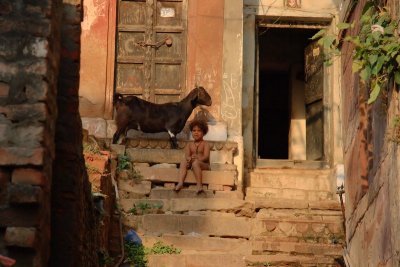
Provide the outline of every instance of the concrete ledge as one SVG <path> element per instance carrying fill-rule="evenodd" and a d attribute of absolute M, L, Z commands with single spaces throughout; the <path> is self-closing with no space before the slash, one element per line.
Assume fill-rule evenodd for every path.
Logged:
<path fill-rule="evenodd" d="M 151 214 L 147 215 L 142 215 L 142 222 L 140 232 L 162 234 L 167 234 L 165 233 L 174 234 L 181 233 L 186 234 L 195 233 L 206 236 L 240 237 L 245 238 L 249 238 L 251 234 L 251 230 L 252 226 L 251 219 L 241 217 L 237 218 L 208 216 L 184 215 L 166 215 Z"/>
<path fill-rule="evenodd" d="M 156 182 L 178 182 L 179 179 L 178 175 L 180 170 L 171 168 L 160 168 L 142 167 L 138 167 L 135 169 L 143 175 L 144 179 L 149 181 Z M 203 171 L 203 184 L 213 184 L 233 186 L 236 176 L 236 172 L 232 171 Z M 185 183 L 195 184 L 196 182 L 193 172 L 189 170 L 186 178 Z"/>
<path fill-rule="evenodd" d="M 186 267 L 221 267 L 225 266 L 234 267 L 247 267 L 243 259 L 243 255 L 237 254 L 201 254 L 179 255 L 164 255 L 148 255 L 148 267 L 163 267 L 167 266 Z"/>

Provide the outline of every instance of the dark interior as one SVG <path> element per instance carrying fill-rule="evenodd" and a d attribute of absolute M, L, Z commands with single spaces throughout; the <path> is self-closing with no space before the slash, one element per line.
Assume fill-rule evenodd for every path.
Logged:
<path fill-rule="evenodd" d="M 290 105 L 291 107 L 290 98 L 291 93 L 290 82 L 290 68 L 295 64 L 300 64 L 304 67 L 304 52 L 305 48 L 311 41 L 309 38 L 315 34 L 316 30 L 300 29 L 258 28 L 258 45 L 259 55 L 258 62 L 259 74 L 258 81 L 259 85 L 258 108 L 258 158 L 263 159 L 288 159 L 290 118 L 291 114 Z M 296 75 L 296 79 L 304 79 L 304 74 Z"/>

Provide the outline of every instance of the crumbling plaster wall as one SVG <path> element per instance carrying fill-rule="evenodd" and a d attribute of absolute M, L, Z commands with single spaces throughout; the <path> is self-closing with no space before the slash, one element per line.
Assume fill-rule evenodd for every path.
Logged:
<path fill-rule="evenodd" d="M 344 157 L 345 172 L 347 248 L 345 252 L 345 258 L 354 266 L 400 266 L 400 242 L 398 237 L 400 233 L 399 220 L 400 212 L 399 205 L 400 155 L 398 143 L 391 141 L 390 134 L 392 130 L 394 119 L 399 114 L 400 108 L 398 88 L 391 88 L 386 100 L 379 99 L 372 105 L 366 105 L 367 90 L 356 75 L 351 70 L 352 61 L 351 57 L 352 45 L 345 43 L 342 48 L 342 71 L 343 75 L 342 86 L 342 101 Z M 366 1 L 359 1 L 347 20 L 358 22 Z M 358 34 L 358 26 L 346 33 L 353 35 Z M 397 1 L 389 1 L 389 6 L 395 6 Z M 394 16 L 398 16 L 398 8 L 392 11 Z"/>

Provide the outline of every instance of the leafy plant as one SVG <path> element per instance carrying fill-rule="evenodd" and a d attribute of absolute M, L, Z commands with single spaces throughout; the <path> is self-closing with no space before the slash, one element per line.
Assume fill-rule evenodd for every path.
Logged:
<path fill-rule="evenodd" d="M 107 251 L 103 250 L 101 250 L 99 254 L 100 254 L 100 264 L 101 266 L 105 266 L 112 265 L 113 264 L 115 259 L 109 255 Z"/>
<path fill-rule="evenodd" d="M 167 245 L 165 244 L 161 241 L 157 241 L 151 248 L 146 248 L 145 251 L 147 255 L 156 254 L 179 254 L 181 253 L 181 249 L 176 248 L 172 245 Z"/>
<path fill-rule="evenodd" d="M 145 247 L 141 244 L 137 244 L 130 242 L 125 242 L 124 246 L 125 254 L 125 262 L 132 264 L 129 266 L 140 267 L 146 267 L 147 265 L 147 260 L 145 252 Z"/>
<path fill-rule="evenodd" d="M 358 35 L 354 36 L 346 36 L 343 40 L 339 40 L 331 34 L 327 34 L 326 30 L 324 29 L 315 34 L 311 39 L 318 39 L 318 43 L 323 47 L 327 57 L 326 60 L 327 64 L 331 64 L 334 56 L 340 55 L 339 46 L 342 42 L 351 42 L 354 46 L 352 71 L 359 74 L 361 81 L 370 87 L 368 104 L 374 103 L 381 91 L 386 88 L 392 77 L 396 84 L 400 85 L 400 42 L 398 34 L 399 26 L 398 21 L 392 20 L 387 8 L 376 6 L 374 1 L 367 1 L 360 20 L 360 30 Z M 354 27 L 354 24 L 344 23 L 339 23 L 336 27 L 340 30 L 346 30 Z"/>
<path fill-rule="evenodd" d="M 129 157 L 125 155 L 119 155 L 118 157 L 118 161 L 117 170 L 120 171 L 125 170 L 130 168 L 131 164 Z"/>
<path fill-rule="evenodd" d="M 85 166 L 87 170 L 88 173 L 91 174 L 101 174 L 100 170 L 98 168 L 91 166 L 87 164 L 85 164 Z"/>
<path fill-rule="evenodd" d="M 141 244 L 137 244 L 130 242 L 125 242 L 125 253 L 126 255 L 125 262 L 130 264 L 135 267 L 146 267 L 148 262 L 147 257 L 148 255 L 157 254 L 180 254 L 182 250 L 176 248 L 172 245 L 167 245 L 160 241 L 157 241 L 152 247 L 148 248 L 145 247 Z"/>
<path fill-rule="evenodd" d="M 139 202 L 134 205 L 134 207 L 129 210 L 129 213 L 136 214 L 138 214 L 138 210 L 140 210 L 142 215 L 143 214 L 147 211 L 145 210 L 156 209 L 161 209 L 163 205 L 162 203 L 151 203 L 143 201 L 144 202 Z"/>
<path fill-rule="evenodd" d="M 89 137 L 90 140 L 87 142 L 83 142 L 83 151 L 84 153 L 95 154 L 101 154 L 100 151 L 101 150 L 99 145 L 94 137 Z"/>
<path fill-rule="evenodd" d="M 129 172 L 128 176 L 129 178 L 134 180 L 138 182 L 144 179 L 143 175 L 138 171 L 134 168 Z"/>

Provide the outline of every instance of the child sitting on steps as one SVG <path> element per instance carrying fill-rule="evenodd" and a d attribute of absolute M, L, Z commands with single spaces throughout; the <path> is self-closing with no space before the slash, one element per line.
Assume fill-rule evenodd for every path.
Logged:
<path fill-rule="evenodd" d="M 197 187 L 196 194 L 201 194 L 199 193 L 204 192 L 202 186 L 202 170 L 210 170 L 210 147 L 207 141 L 203 140 L 204 135 L 206 135 L 208 131 L 208 126 L 206 122 L 202 120 L 195 120 L 190 123 L 189 127 L 194 141 L 189 143 L 185 148 L 185 156 L 180 165 L 179 176 L 179 181 L 174 190 L 177 192 L 182 189 L 184 181 L 186 177 L 188 169 L 192 169 L 196 179 Z"/>

